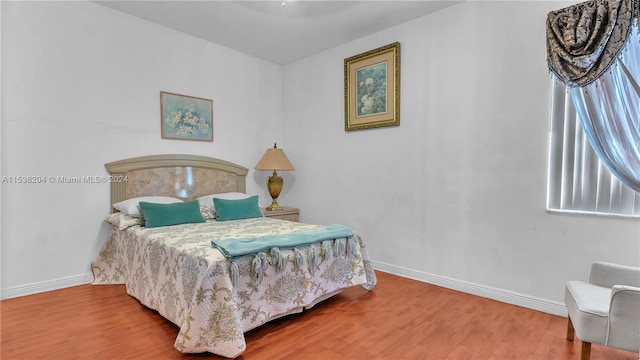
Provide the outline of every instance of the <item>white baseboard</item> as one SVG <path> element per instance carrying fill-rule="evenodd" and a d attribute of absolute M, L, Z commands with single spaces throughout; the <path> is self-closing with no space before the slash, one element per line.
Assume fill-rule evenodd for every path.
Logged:
<path fill-rule="evenodd" d="M 90 272 L 85 274 L 79 275 L 42 282 L 23 285 L 0 290 L 0 300 L 18 297 L 55 290 L 91 283 L 93 280 L 93 276 Z"/>
<path fill-rule="evenodd" d="M 555 315 L 566 317 L 567 313 L 566 307 L 563 303 L 519 293 L 455 279 L 414 270 L 380 262 L 372 261 L 375 269 L 393 274 L 451 289 L 523 307 Z"/>
<path fill-rule="evenodd" d="M 531 309 L 560 316 L 567 316 L 567 310 L 563 303 L 535 297 L 528 295 L 451 278 L 432 274 L 380 262 L 373 261 L 374 269 L 447 288 Z M 37 283 L 28 284 L 0 290 L 0 300 L 29 295 L 75 286 L 91 283 L 94 277 L 91 273 Z"/>

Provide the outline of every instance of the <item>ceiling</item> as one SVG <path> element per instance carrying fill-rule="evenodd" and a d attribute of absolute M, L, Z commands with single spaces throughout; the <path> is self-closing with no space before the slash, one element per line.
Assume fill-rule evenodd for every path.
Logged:
<path fill-rule="evenodd" d="M 116 0 L 95 1 L 100 4 L 223 46 L 282 65 L 296 61 L 334 47 L 439 10 L 459 2 L 451 0 L 439 1 L 432 0 L 394 1 L 370 0 L 366 1 L 339 1 L 287 0 L 284 7 L 282 0 L 247 1 L 243 0 L 174 1 L 132 0 L 128 1 Z"/>

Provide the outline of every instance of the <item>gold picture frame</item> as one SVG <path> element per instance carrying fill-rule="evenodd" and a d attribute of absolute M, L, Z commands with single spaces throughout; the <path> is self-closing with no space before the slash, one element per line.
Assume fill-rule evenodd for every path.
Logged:
<path fill-rule="evenodd" d="M 396 42 L 344 59 L 345 124 L 345 131 L 395 126 L 400 126 L 400 43 Z"/>

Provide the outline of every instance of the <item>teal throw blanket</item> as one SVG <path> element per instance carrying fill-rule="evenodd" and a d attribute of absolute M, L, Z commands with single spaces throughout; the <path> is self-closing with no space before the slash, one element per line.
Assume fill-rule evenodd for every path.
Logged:
<path fill-rule="evenodd" d="M 266 252 L 275 247 L 282 249 L 294 248 L 298 246 L 308 245 L 331 239 L 346 238 L 352 237 L 354 234 L 352 230 L 344 225 L 335 224 L 316 229 L 296 232 L 278 235 L 269 235 L 260 237 L 239 239 L 235 238 L 212 240 L 212 246 L 216 248 L 229 259 L 235 258 L 241 256 Z"/>

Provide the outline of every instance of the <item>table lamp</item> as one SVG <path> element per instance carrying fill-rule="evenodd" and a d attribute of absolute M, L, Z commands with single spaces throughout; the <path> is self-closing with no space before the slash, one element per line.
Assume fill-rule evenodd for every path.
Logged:
<path fill-rule="evenodd" d="M 278 204 L 277 199 L 282 189 L 283 181 L 282 177 L 277 174 L 277 171 L 290 171 L 295 170 L 294 166 L 291 163 L 282 149 L 278 149 L 276 144 L 274 142 L 274 147 L 267 149 L 263 156 L 255 167 L 255 170 L 262 170 L 273 171 L 273 175 L 267 178 L 267 186 L 273 202 L 265 209 L 268 211 L 274 211 L 282 209 L 280 205 Z"/>

